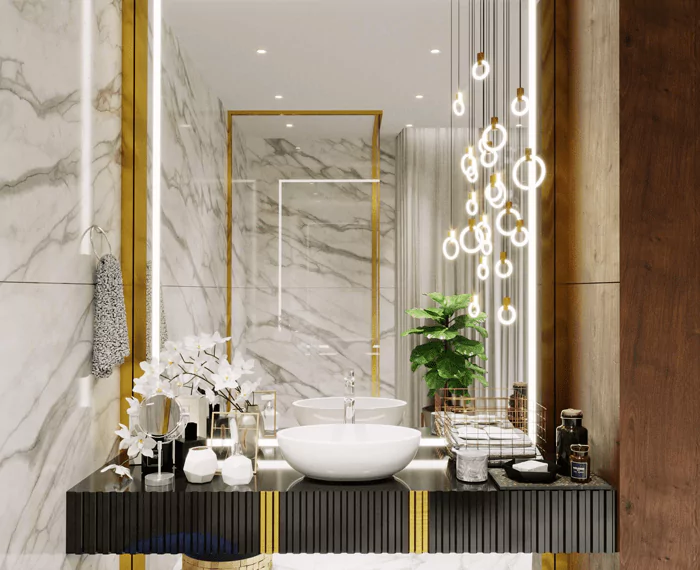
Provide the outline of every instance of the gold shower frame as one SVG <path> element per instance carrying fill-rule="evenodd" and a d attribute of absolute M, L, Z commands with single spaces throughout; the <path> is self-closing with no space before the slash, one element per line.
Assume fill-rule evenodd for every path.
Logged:
<path fill-rule="evenodd" d="M 380 133 L 383 111 L 379 110 L 229 110 L 227 114 L 227 303 L 226 336 L 232 336 L 232 228 L 233 206 L 232 199 L 233 173 L 232 154 L 233 150 L 232 135 L 233 117 L 238 116 L 366 116 L 373 117 L 372 144 L 372 179 L 379 180 L 381 171 L 380 164 Z M 380 182 L 373 182 L 371 201 L 371 232 L 372 236 L 371 257 L 371 296 L 372 300 L 371 327 L 371 343 L 370 347 L 372 384 L 371 396 L 380 396 L 380 354 L 379 349 L 381 340 L 380 311 Z M 231 341 L 228 345 L 229 359 L 231 356 Z"/>

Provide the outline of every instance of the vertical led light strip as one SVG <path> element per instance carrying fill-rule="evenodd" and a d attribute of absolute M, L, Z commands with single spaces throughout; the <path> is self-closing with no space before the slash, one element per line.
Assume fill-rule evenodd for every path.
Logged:
<path fill-rule="evenodd" d="M 151 293 L 151 359 L 158 361 L 160 350 L 160 278 L 161 256 L 161 123 L 161 77 L 162 65 L 161 44 L 162 22 L 162 0 L 153 0 L 153 65 L 152 74 L 153 78 L 152 107 L 152 174 L 151 257 L 152 266 Z"/>
<path fill-rule="evenodd" d="M 81 174 L 80 233 L 81 237 L 80 254 L 92 255 L 89 236 L 85 233 L 92 224 L 93 216 L 92 163 L 92 68 L 93 61 L 92 50 L 92 0 L 83 0 L 81 18 L 81 41 L 82 57 L 81 80 Z"/>
<path fill-rule="evenodd" d="M 529 222 L 531 230 L 528 251 L 527 294 L 527 351 L 528 413 L 529 433 L 534 439 L 538 435 L 536 431 L 537 422 L 536 417 L 538 396 L 539 342 L 538 277 L 538 253 L 539 245 L 538 206 L 540 191 L 534 187 L 527 193 Z M 537 68 L 538 56 L 537 33 L 537 0 L 528 0 L 528 86 L 531 96 L 531 110 L 529 114 L 528 144 L 534 156 L 537 152 L 539 103 L 538 99 Z M 536 162 L 532 161 L 528 163 L 529 184 L 536 179 Z"/>

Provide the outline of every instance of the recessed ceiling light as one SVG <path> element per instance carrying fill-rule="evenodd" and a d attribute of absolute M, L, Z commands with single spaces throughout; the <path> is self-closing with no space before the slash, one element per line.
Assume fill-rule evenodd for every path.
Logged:
<path fill-rule="evenodd" d="M 281 95 L 275 95 L 275 99 L 281 99 L 284 97 Z"/>
<path fill-rule="evenodd" d="M 296 150 L 300 150 L 302 149 L 298 146 L 296 146 L 295 148 Z"/>
<path fill-rule="evenodd" d="M 293 126 L 293 124 L 289 123 L 287 123 L 286 126 L 288 128 L 292 128 Z"/>
<path fill-rule="evenodd" d="M 413 127 L 413 124 L 406 124 L 407 129 L 408 128 Z"/>
<path fill-rule="evenodd" d="M 267 52 L 267 50 L 263 49 L 259 49 L 255 52 L 258 54 L 266 54 Z"/>
<path fill-rule="evenodd" d="M 516 123 L 516 128 L 522 128 L 523 126 L 522 124 L 518 123 L 517 125 Z"/>
<path fill-rule="evenodd" d="M 432 54 L 439 54 L 440 52 L 440 50 L 438 49 L 431 49 L 430 52 Z"/>
<path fill-rule="evenodd" d="M 180 124 L 179 127 L 183 129 L 188 129 L 192 128 L 192 125 L 190 124 Z"/>
<path fill-rule="evenodd" d="M 414 97 L 417 99 L 422 99 L 423 97 L 423 95 L 419 94 Z"/>

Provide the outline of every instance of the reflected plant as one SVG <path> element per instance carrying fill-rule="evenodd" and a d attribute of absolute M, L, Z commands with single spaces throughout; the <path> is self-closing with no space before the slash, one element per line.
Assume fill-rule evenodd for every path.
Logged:
<path fill-rule="evenodd" d="M 439 306 L 427 308 L 413 308 L 405 312 L 413 318 L 431 320 L 436 324 L 417 327 L 404 332 L 402 336 L 416 334 L 425 336 L 429 341 L 414 348 L 410 357 L 412 371 L 416 371 L 421 365 L 427 368 L 424 379 L 429 389 L 428 395 L 432 397 L 437 389 L 444 388 L 452 389 L 461 388 L 470 388 L 476 379 L 485 386 L 489 385 L 485 377 L 486 370 L 473 362 L 477 358 L 486 362 L 485 347 L 481 341 L 469 339 L 460 333 L 465 329 L 475 330 L 482 338 L 488 338 L 488 332 L 482 325 L 488 317 L 483 311 L 475 317 L 457 312 L 468 308 L 472 298 L 469 294 L 446 296 L 440 293 L 426 294 Z"/>

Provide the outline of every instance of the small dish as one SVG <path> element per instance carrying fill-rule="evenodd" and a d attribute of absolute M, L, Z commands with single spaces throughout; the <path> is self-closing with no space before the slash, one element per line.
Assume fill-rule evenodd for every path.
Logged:
<path fill-rule="evenodd" d="M 524 483 L 538 483 L 545 484 L 554 482 L 557 477 L 557 466 L 555 461 L 541 461 L 547 464 L 548 468 L 548 472 L 521 472 L 513 468 L 513 466 L 516 462 L 515 460 L 511 460 L 503 465 L 506 474 L 511 480 Z"/>

